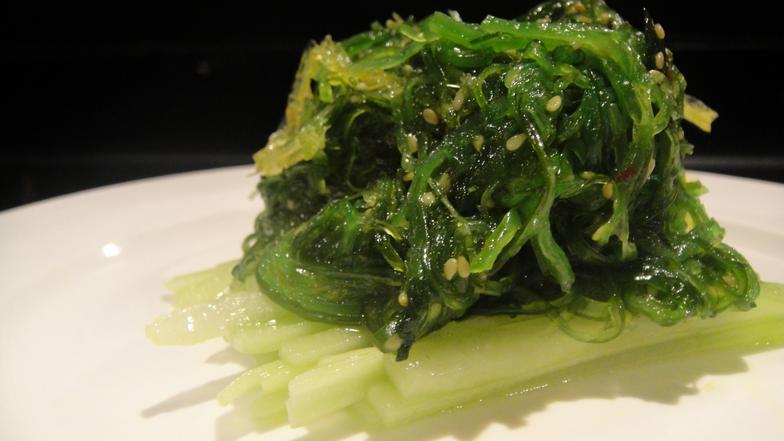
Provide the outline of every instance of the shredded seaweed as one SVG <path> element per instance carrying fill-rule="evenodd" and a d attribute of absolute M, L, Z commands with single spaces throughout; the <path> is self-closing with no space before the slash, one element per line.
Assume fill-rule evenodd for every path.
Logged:
<path fill-rule="evenodd" d="M 698 199 L 704 188 L 686 180 L 682 160 L 693 151 L 680 126 L 685 117 L 707 131 L 716 115 L 706 105 L 685 95 L 685 81 L 652 18 L 646 12 L 640 32 L 600 1 L 546 1 L 515 21 L 489 17 L 477 24 L 460 21 L 459 15 L 438 12 L 420 21 L 398 17 L 338 43 L 329 38 L 305 51 L 287 107 L 284 124 L 254 157 L 261 179 L 258 188 L 266 204 L 244 246 L 244 257 L 235 270 L 235 278 L 255 277 L 262 291 L 277 303 L 306 318 L 333 323 L 360 324 L 372 331 L 377 346 L 404 359 L 414 341 L 452 321 L 479 314 L 546 314 L 571 336 L 586 341 L 607 341 L 622 332 L 626 313 L 641 314 L 665 326 L 692 317 L 709 317 L 729 307 L 750 309 L 759 291 L 759 280 L 743 256 L 722 242 L 724 230 L 707 214 Z"/>

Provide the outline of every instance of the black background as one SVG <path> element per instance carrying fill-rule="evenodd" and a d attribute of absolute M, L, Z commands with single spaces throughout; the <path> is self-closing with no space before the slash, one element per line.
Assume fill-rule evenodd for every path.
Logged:
<path fill-rule="evenodd" d="M 0 209 L 91 187 L 169 173 L 247 163 L 279 123 L 299 56 L 308 41 L 331 33 L 337 40 L 364 30 L 374 19 L 383 22 L 392 11 L 421 18 L 434 10 L 458 9 L 466 21 L 477 21 L 489 14 L 510 18 L 527 10 L 534 2 L 450 2 L 413 4 L 366 2 L 359 6 L 328 1 L 309 5 L 304 3 L 239 5 L 228 2 L 208 7 L 104 3 L 100 6 L 66 4 L 51 8 L 33 2 L 6 4 L 0 15 L 0 67 L 5 113 L 0 124 Z M 781 85 L 782 28 L 780 3 L 748 2 L 748 6 L 725 7 L 719 2 L 611 1 L 611 5 L 639 27 L 643 4 L 666 29 L 668 45 L 676 54 L 676 63 L 689 81 L 688 91 L 714 107 L 721 115 L 709 136 L 688 126 L 687 137 L 698 147 L 688 166 L 692 168 L 784 181 L 784 158 L 782 138 L 784 90 Z"/>

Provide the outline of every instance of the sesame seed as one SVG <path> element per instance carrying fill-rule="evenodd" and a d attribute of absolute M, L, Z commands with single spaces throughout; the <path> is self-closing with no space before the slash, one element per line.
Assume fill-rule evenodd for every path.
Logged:
<path fill-rule="evenodd" d="M 560 108 L 562 104 L 562 97 L 559 95 L 557 95 L 552 97 L 547 101 L 546 106 L 546 110 L 549 112 L 555 112 L 560 109 Z"/>
<path fill-rule="evenodd" d="M 602 13 L 599 17 L 598 20 L 602 25 L 606 25 L 610 22 L 611 18 L 609 14 L 605 12 L 606 13 Z"/>
<path fill-rule="evenodd" d="M 446 191 L 450 188 L 451 184 L 451 179 L 450 175 L 446 172 L 444 172 L 439 178 L 437 183 L 439 188 L 442 192 Z"/>
<path fill-rule="evenodd" d="M 423 119 L 429 124 L 433 125 L 437 125 L 439 123 L 439 119 L 438 115 L 434 110 L 430 108 L 425 108 L 422 112 Z"/>
<path fill-rule="evenodd" d="M 414 68 L 409 64 L 404 64 L 402 67 L 403 72 L 406 74 L 410 74 L 414 72 Z"/>
<path fill-rule="evenodd" d="M 420 196 L 420 200 L 422 204 L 428 207 L 432 205 L 435 201 L 436 200 L 435 195 L 431 192 L 425 192 Z"/>
<path fill-rule="evenodd" d="M 575 11 L 579 13 L 583 13 L 586 12 L 587 8 L 586 7 L 582 2 L 578 1 L 573 6 Z"/>
<path fill-rule="evenodd" d="M 527 138 L 527 135 L 523 133 L 519 133 L 507 139 L 505 146 L 508 151 L 515 151 L 519 149 L 523 144 Z"/>
<path fill-rule="evenodd" d="M 606 199 L 611 199 L 614 191 L 614 184 L 610 181 L 611 182 L 606 182 L 602 187 L 602 196 Z"/>
<path fill-rule="evenodd" d="M 660 84 L 662 82 L 666 79 L 666 77 L 662 72 L 658 70 L 653 69 L 648 72 L 648 75 L 653 79 L 656 84 Z"/>
<path fill-rule="evenodd" d="M 409 305 L 409 299 L 407 294 L 406 291 L 401 291 L 398 297 L 398 302 L 401 306 L 406 307 Z"/>
<path fill-rule="evenodd" d="M 457 271 L 458 275 L 462 278 L 468 278 L 470 274 L 470 265 L 468 261 L 465 256 L 460 255 L 457 259 Z"/>
<path fill-rule="evenodd" d="M 655 64 L 656 68 L 660 70 L 664 67 L 665 61 L 664 54 L 660 51 L 655 54 Z"/>
<path fill-rule="evenodd" d="M 402 179 L 405 183 L 406 182 L 412 181 L 414 177 L 415 176 L 413 172 L 410 172 L 406 174 L 402 177 Z"/>
<path fill-rule="evenodd" d="M 409 153 L 414 153 L 418 151 L 418 141 L 417 137 L 413 134 L 408 134 L 406 135 L 406 139 L 409 149 Z"/>
<path fill-rule="evenodd" d="M 654 31 L 657 37 L 657 38 L 661 40 L 665 38 L 665 31 L 661 24 L 657 23 L 654 26 Z"/>
<path fill-rule="evenodd" d="M 580 177 L 584 179 L 591 179 L 595 177 L 595 173 L 590 171 L 585 171 L 580 173 Z"/>
<path fill-rule="evenodd" d="M 450 258 L 444 263 L 443 270 L 443 274 L 446 279 L 451 281 L 457 272 L 458 262 L 456 258 Z"/>
<path fill-rule="evenodd" d="M 473 145 L 474 149 L 478 152 L 482 149 L 485 139 L 483 135 L 479 134 L 473 138 Z"/>
<path fill-rule="evenodd" d="M 458 11 L 454 10 L 448 10 L 449 14 L 452 19 L 459 22 L 462 22 L 462 19 Z"/>
<path fill-rule="evenodd" d="M 451 106 L 455 111 L 460 111 L 463 107 L 465 99 L 465 96 L 462 89 L 459 89 L 455 95 L 452 101 Z"/>
<path fill-rule="evenodd" d="M 587 24 L 592 24 L 593 22 L 593 20 L 589 17 L 582 15 L 581 15 L 577 17 L 576 18 L 575 20 L 580 23 Z"/>
<path fill-rule="evenodd" d="M 399 349 L 402 345 L 402 339 L 397 335 L 392 335 L 384 344 L 384 349 L 388 352 L 393 352 Z"/>

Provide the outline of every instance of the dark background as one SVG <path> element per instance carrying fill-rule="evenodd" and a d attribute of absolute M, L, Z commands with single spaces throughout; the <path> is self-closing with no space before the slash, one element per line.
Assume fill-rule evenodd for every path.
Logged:
<path fill-rule="evenodd" d="M 0 76 L 5 113 L 0 124 L 0 209 L 91 187 L 169 173 L 249 163 L 251 154 L 263 145 L 280 120 L 299 56 L 308 41 L 331 33 L 337 40 L 363 30 L 374 20 L 383 22 L 393 11 L 421 18 L 434 10 L 459 9 L 465 21 L 479 21 L 486 13 L 511 18 L 527 10 L 534 2 L 468 2 L 418 3 L 413 5 L 366 2 L 356 6 L 329 1 L 308 5 L 293 2 L 271 6 L 256 1 L 251 8 L 228 3 L 207 8 L 133 4 L 125 6 L 110 2 L 86 6 L 67 4 L 51 8 L 33 2 L 6 4 L 0 14 Z M 687 126 L 687 137 L 698 147 L 689 167 L 784 182 L 784 157 L 781 140 L 784 93 L 781 83 L 782 27 L 780 21 L 784 7 L 756 2 L 728 8 L 717 2 L 617 1 L 611 3 L 629 20 L 640 26 L 642 6 L 647 4 L 655 19 L 663 24 L 677 63 L 689 82 L 688 92 L 703 99 L 721 114 L 710 136 Z"/>

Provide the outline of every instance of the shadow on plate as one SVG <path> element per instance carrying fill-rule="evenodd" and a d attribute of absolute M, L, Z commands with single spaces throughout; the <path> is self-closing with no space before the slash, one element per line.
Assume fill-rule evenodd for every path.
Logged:
<path fill-rule="evenodd" d="M 669 405 L 676 405 L 682 397 L 710 392 L 710 382 L 698 389 L 697 382 L 707 376 L 731 375 L 748 371 L 748 366 L 742 357 L 755 351 L 746 350 L 684 356 L 676 352 L 660 356 L 656 351 L 636 352 L 581 364 L 520 385 L 513 393 L 498 397 L 489 397 L 481 402 L 472 403 L 457 409 L 393 428 L 370 427 L 359 416 L 349 412 L 341 412 L 307 427 L 297 441 L 337 441 L 363 432 L 370 441 L 421 441 L 450 437 L 461 440 L 472 440 L 494 423 L 513 429 L 524 426 L 529 418 L 555 404 L 595 399 L 612 400 L 618 398 L 630 398 Z M 281 414 L 261 420 L 255 419 L 242 409 L 235 408 L 216 419 L 215 441 L 235 441 L 249 434 L 266 434 L 287 425 L 285 415 Z M 230 376 L 206 383 L 196 388 L 180 393 L 144 410 L 141 414 L 147 418 L 214 399 L 218 392 L 234 378 Z M 247 367 L 247 360 L 227 349 L 213 355 L 207 361 L 213 363 L 237 362 Z"/>
<path fill-rule="evenodd" d="M 147 418 L 189 407 L 215 399 L 216 395 L 236 377 L 236 373 L 228 376 L 205 383 L 197 387 L 179 393 L 145 409 L 141 413 L 142 417 Z M 245 369 L 249 369 L 253 367 L 258 363 L 263 363 L 265 360 L 242 354 L 229 347 L 225 349 L 217 352 L 211 355 L 205 362 L 209 364 L 216 364 L 220 365 L 231 364 L 239 365 Z"/>

